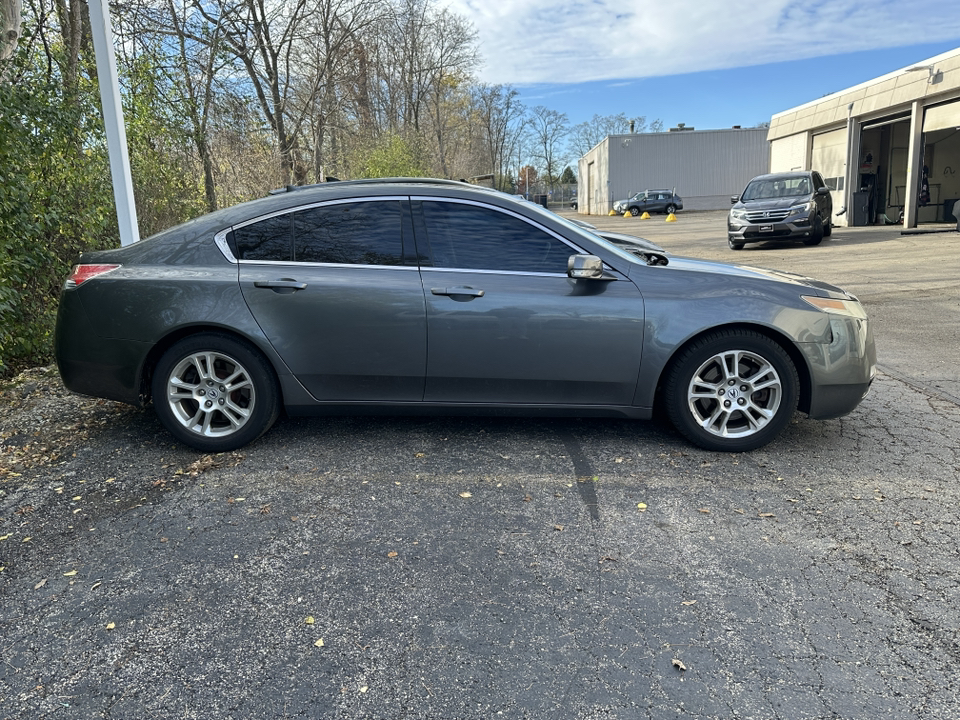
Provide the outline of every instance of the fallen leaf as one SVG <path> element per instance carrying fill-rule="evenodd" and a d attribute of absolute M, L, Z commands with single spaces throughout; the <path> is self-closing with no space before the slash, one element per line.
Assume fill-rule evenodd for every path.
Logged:
<path fill-rule="evenodd" d="M 698 512 L 706 514 L 709 514 L 710 512 L 711 511 L 707 508 L 702 508 L 698 509 Z"/>
<path fill-rule="evenodd" d="M 34 590 L 37 590 L 41 588 L 46 584 L 47 580 L 46 578 L 45 578 L 40 581 L 34 586 Z"/>
<path fill-rule="evenodd" d="M 96 589 L 102 585 L 102 583 L 101 581 L 97 581 L 91 588 L 91 590 L 95 590 Z"/>
<path fill-rule="evenodd" d="M 323 638 L 320 638 L 313 644 L 317 647 L 324 647 L 324 642 Z"/>
<path fill-rule="evenodd" d="M 74 501 L 78 501 L 82 499 L 82 496 L 76 496 L 71 499 Z"/>
<path fill-rule="evenodd" d="M 74 576 L 76 575 L 78 571 L 76 570 L 72 570 L 62 574 L 65 576 L 69 577 Z"/>
<path fill-rule="evenodd" d="M 563 531 L 564 527 L 565 526 L 561 525 L 557 524 L 558 525 L 554 525 L 553 528 L 556 531 Z"/>
<path fill-rule="evenodd" d="M 110 622 L 104 627 L 108 630 L 111 630 L 115 628 L 115 624 L 114 622 Z"/>
<path fill-rule="evenodd" d="M 359 688 L 359 692 L 361 693 L 365 693 L 368 691 L 368 687 L 367 686 L 363 686 Z"/>
<path fill-rule="evenodd" d="M 646 511 L 648 507 L 646 503 L 641 502 L 637 504 L 637 508 L 638 508 L 640 512 L 642 512 Z"/>
<path fill-rule="evenodd" d="M 421 452 L 417 452 L 419 453 L 415 453 L 414 457 L 417 458 L 421 458 L 425 457 L 425 453 Z"/>
<path fill-rule="evenodd" d="M 458 494 L 462 498 L 468 498 L 472 497 L 472 492 L 471 494 L 469 491 L 465 491 Z"/>
<path fill-rule="evenodd" d="M 305 620 L 305 624 L 312 625 L 316 622 L 313 616 L 308 616 Z"/>
<path fill-rule="evenodd" d="M 918 520 L 917 521 L 913 521 L 913 524 L 916 525 L 922 525 L 922 522 L 924 521 Z"/>
<path fill-rule="evenodd" d="M 681 604 L 685 606 L 689 606 L 697 603 L 697 601 L 696 600 L 693 600 L 689 601 L 682 601 Z"/>
<path fill-rule="evenodd" d="M 10 537 L 10 533 L 6 535 L 0 536 L 0 541 L 3 541 L 9 538 Z"/>
<path fill-rule="evenodd" d="M 25 537 L 22 541 L 24 543 L 26 543 L 32 540 L 32 536 L 27 536 L 29 537 Z"/>
<path fill-rule="evenodd" d="M 387 553 L 387 557 L 390 558 L 394 558 L 398 556 L 398 553 L 395 551 L 391 551 Z"/>
<path fill-rule="evenodd" d="M 672 665 L 682 671 L 684 671 L 687 669 L 685 665 L 678 659 L 674 658 L 672 661 Z"/>

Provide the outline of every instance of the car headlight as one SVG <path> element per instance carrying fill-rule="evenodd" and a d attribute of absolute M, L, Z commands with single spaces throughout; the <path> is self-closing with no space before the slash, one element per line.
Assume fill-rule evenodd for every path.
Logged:
<path fill-rule="evenodd" d="M 798 205 L 792 206 L 789 211 L 789 215 L 806 214 L 810 212 L 813 208 L 814 204 L 812 201 Z"/>
<path fill-rule="evenodd" d="M 800 296 L 803 300 L 817 309 L 827 313 L 862 319 L 866 319 L 867 315 L 861 303 L 857 299 L 844 300 L 832 298 L 827 298 L 815 296 Z"/>
<path fill-rule="evenodd" d="M 732 209 L 730 212 L 731 219 L 732 218 L 743 221 L 747 220 L 747 211 L 742 209 Z"/>

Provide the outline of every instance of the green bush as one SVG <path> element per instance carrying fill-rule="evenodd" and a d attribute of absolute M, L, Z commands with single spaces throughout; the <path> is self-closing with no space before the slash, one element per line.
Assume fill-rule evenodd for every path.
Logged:
<path fill-rule="evenodd" d="M 0 374 L 6 375 L 31 365 L 50 363 L 52 355 L 52 334 L 60 290 L 71 266 L 83 250 L 117 245 L 118 241 L 108 162 L 96 125 L 99 118 L 78 103 L 65 107 L 59 88 L 27 72 L 15 82 L 0 82 Z"/>

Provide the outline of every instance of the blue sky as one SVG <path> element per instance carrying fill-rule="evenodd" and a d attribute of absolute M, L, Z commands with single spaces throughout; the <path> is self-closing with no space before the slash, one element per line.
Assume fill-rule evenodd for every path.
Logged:
<path fill-rule="evenodd" d="M 593 114 L 607 115 L 620 113 L 662 120 L 667 128 L 681 122 L 699 129 L 757 125 L 776 113 L 910 65 L 960 46 L 960 13 L 953 2 L 929 0 L 668 0 L 447 0 L 445 5 L 474 23 L 484 63 L 478 73 L 482 81 L 513 85 L 527 106 L 543 105 L 566 113 L 572 125 L 590 119 Z"/>

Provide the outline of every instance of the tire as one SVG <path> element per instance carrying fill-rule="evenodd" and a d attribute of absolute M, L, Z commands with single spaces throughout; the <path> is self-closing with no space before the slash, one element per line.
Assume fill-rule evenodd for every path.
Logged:
<path fill-rule="evenodd" d="M 279 389 L 273 369 L 265 358 L 248 343 L 226 335 L 215 333 L 205 333 L 187 337 L 174 344 L 162 355 L 154 370 L 152 388 L 155 410 L 162 425 L 179 441 L 202 452 L 215 453 L 237 449 L 257 439 L 273 425 L 279 413 Z"/>
<path fill-rule="evenodd" d="M 738 251 L 744 249 L 744 243 L 735 242 L 730 238 L 728 238 L 728 246 L 733 250 Z"/>
<path fill-rule="evenodd" d="M 799 382 L 797 371 L 789 356 L 781 346 L 762 334 L 748 330 L 719 330 L 698 339 L 672 362 L 664 388 L 664 396 L 668 417 L 679 432 L 696 445 L 714 451 L 739 452 L 754 450 L 772 441 L 790 421 L 797 407 Z"/>
<path fill-rule="evenodd" d="M 823 230 L 823 237 L 831 237 L 833 228 L 831 219 L 829 219 L 824 223 Z"/>
<path fill-rule="evenodd" d="M 675 213 L 676 209 L 676 205 L 670 204 L 666 206 L 665 211 L 667 214 L 671 214 Z"/>
<path fill-rule="evenodd" d="M 825 234 L 825 229 L 822 219 L 819 214 L 814 217 L 813 226 L 810 237 L 804 239 L 803 244 L 810 246 L 814 246 L 820 244 Z"/>
<path fill-rule="evenodd" d="M 629 212 L 630 212 L 632 216 L 638 216 L 640 213 L 639 207 L 633 206 L 629 208 Z"/>

